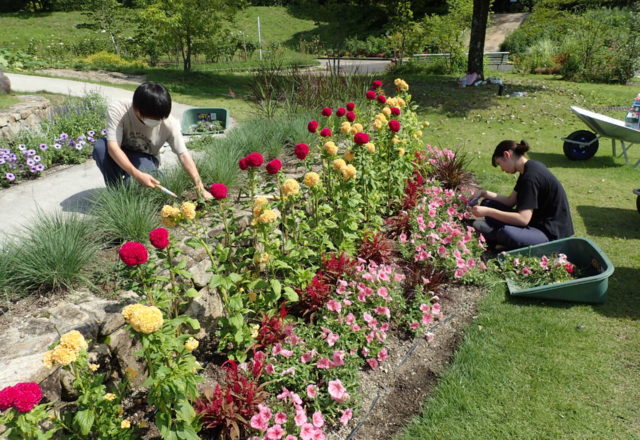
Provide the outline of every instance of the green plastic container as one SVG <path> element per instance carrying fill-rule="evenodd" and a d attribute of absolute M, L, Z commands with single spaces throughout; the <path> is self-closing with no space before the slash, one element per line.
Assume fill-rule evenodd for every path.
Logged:
<path fill-rule="evenodd" d="M 607 300 L 608 278 L 614 273 L 614 266 L 606 255 L 589 239 L 578 237 L 572 237 L 518 249 L 507 252 L 512 255 L 533 256 L 538 257 L 560 253 L 566 254 L 569 261 L 578 267 L 581 277 L 573 280 L 530 288 L 521 288 L 510 279 L 506 279 L 510 295 L 516 296 L 565 301 L 593 303 L 603 303 Z"/>
<path fill-rule="evenodd" d="M 184 111 L 183 114 L 181 124 L 181 130 L 184 135 L 220 134 L 224 132 L 229 125 L 229 113 L 227 109 L 223 108 L 194 108 Z M 198 124 L 203 123 L 202 125 L 213 122 L 213 121 L 217 121 L 221 122 L 222 128 L 221 130 L 204 130 L 200 131 L 196 130 Z"/>

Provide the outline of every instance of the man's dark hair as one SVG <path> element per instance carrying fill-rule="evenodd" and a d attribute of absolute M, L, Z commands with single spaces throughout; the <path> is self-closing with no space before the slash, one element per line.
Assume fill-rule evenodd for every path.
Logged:
<path fill-rule="evenodd" d="M 148 82 L 140 85 L 135 91 L 133 97 L 133 107 L 140 112 L 143 117 L 158 119 L 162 119 L 166 118 L 170 115 L 172 103 L 170 94 L 166 88 L 161 84 L 152 82 Z"/>

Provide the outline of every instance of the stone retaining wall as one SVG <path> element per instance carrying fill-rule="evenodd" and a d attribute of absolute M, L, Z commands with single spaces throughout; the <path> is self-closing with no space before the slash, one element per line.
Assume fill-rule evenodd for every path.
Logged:
<path fill-rule="evenodd" d="M 13 106 L 8 109 L 0 109 L 0 139 L 10 139 L 16 136 L 19 131 L 23 129 L 32 129 L 37 128 L 41 121 L 49 117 L 52 108 L 51 104 L 46 98 L 35 95 L 18 95 L 22 102 Z"/>

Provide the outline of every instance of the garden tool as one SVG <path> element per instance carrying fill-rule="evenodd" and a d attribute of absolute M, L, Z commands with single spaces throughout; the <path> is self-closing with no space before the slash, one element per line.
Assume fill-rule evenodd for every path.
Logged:
<path fill-rule="evenodd" d="M 177 195 L 168 189 L 163 186 L 159 184 L 156 184 L 156 188 L 160 189 L 163 192 L 177 199 L 178 197 Z"/>

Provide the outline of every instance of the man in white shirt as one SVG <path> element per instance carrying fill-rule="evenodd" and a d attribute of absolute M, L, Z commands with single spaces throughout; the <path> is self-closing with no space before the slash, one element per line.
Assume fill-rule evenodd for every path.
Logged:
<path fill-rule="evenodd" d="M 171 97 L 166 88 L 158 83 L 144 83 L 135 90 L 132 102 L 120 101 L 111 104 L 108 109 L 106 142 L 104 139 L 95 142 L 93 156 L 108 186 L 120 183 L 124 178 L 131 177 L 145 187 L 154 188 L 160 183 L 154 176 L 159 166 L 159 155 L 161 147 L 167 142 L 178 157 L 183 168 L 191 178 L 198 194 L 205 198 L 212 198 L 209 192 L 205 190 L 196 166 L 184 142 L 179 122 L 171 115 Z"/>

